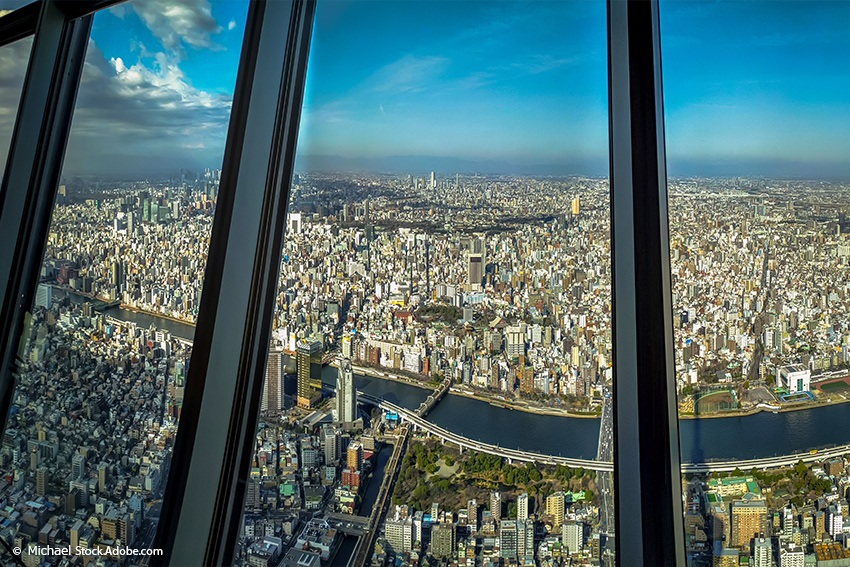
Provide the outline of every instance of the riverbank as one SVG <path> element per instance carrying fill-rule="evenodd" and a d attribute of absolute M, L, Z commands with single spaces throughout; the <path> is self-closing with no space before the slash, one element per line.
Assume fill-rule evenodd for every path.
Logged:
<path fill-rule="evenodd" d="M 471 390 L 457 386 L 452 386 L 449 393 L 463 397 L 490 403 L 490 405 L 504 409 L 521 411 L 534 414 L 561 417 L 567 417 L 599 419 L 600 414 L 594 413 L 584 413 L 526 405 L 518 403 L 514 400 L 498 398 L 487 393 Z M 430 383 L 418 380 L 402 375 L 370 367 L 359 366 L 352 364 L 352 371 L 371 377 L 393 381 L 431 391 L 435 390 L 439 386 Z M 337 364 L 333 361 L 328 365 L 337 368 Z"/>
<path fill-rule="evenodd" d="M 452 386 L 450 390 L 451 394 L 470 399 L 486 402 L 497 408 L 547 416 L 592 419 L 599 419 L 601 414 L 590 412 L 577 412 L 568 410 L 542 407 L 520 403 L 516 400 L 496 397 L 486 392 L 472 390 L 462 386 Z M 692 420 L 715 419 L 752 416 L 763 412 L 772 413 L 785 413 L 847 403 L 848 399 L 834 399 L 830 400 L 818 400 L 814 402 L 784 406 L 780 406 L 775 410 L 756 406 L 751 408 L 698 415 L 679 412 L 678 416 L 680 420 Z M 353 371 L 375 378 L 393 381 L 427 390 L 432 390 L 437 387 L 429 383 L 391 372 L 370 367 L 352 365 Z M 336 367 L 335 363 L 331 361 L 330 365 Z"/>
<path fill-rule="evenodd" d="M 679 412 L 679 420 L 711 419 L 752 416 L 763 412 L 768 413 L 785 413 L 813 409 L 830 406 L 850 403 L 850 399 L 831 399 L 829 400 L 814 400 L 813 402 L 793 404 L 785 406 L 779 405 L 776 410 L 768 408 L 755 406 L 751 408 L 719 412 L 708 414 L 697 415 L 690 413 L 685 413 Z"/>
<path fill-rule="evenodd" d="M 130 312 L 168 320 L 172 322 L 177 323 L 195 328 L 197 326 L 196 322 L 178 318 L 157 312 L 138 308 L 124 303 L 120 303 L 119 308 Z"/>
<path fill-rule="evenodd" d="M 554 416 L 559 417 L 584 418 L 600 419 L 600 414 L 594 413 L 572 412 L 568 410 L 563 410 L 519 404 L 514 400 L 506 399 L 500 399 L 492 396 L 484 395 L 474 391 L 463 389 L 454 386 L 449 390 L 452 394 L 468 398 L 486 402 L 493 406 L 505 409 L 520 411 L 533 414 Z"/>
<path fill-rule="evenodd" d="M 365 367 L 352 364 L 352 370 L 357 373 L 376 378 L 389 380 L 431 391 L 435 390 L 438 385 L 432 385 L 426 382 L 419 381 L 405 376 L 378 370 L 372 367 Z M 335 361 L 331 361 L 328 365 L 334 368 L 339 368 Z"/>

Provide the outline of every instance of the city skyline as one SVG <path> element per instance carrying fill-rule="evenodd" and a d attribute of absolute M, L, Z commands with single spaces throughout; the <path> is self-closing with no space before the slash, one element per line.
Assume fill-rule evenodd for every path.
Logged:
<path fill-rule="evenodd" d="M 435 11 L 433 3 L 333 2 L 320 4 L 314 26 L 297 165 L 301 170 L 398 172 L 422 170 L 455 173 L 606 176 L 608 167 L 607 66 L 604 6 L 588 2 L 550 2 L 531 4 L 467 2 L 446 3 Z M 839 24 L 850 16 L 847 2 L 806 3 L 780 2 L 660 2 L 669 176 L 746 176 L 836 179 L 850 177 L 850 165 L 840 152 L 850 139 L 850 127 L 833 118 L 850 113 L 841 95 L 850 79 L 839 56 L 848 46 Z M 176 4 L 163 1 L 117 5 L 95 19 L 65 163 L 65 174 L 155 178 L 173 175 L 181 166 L 196 170 L 220 167 L 248 3 L 195 0 Z M 0 156 L 6 152 L 29 51 L 29 41 L 20 41 L 0 48 Z"/>

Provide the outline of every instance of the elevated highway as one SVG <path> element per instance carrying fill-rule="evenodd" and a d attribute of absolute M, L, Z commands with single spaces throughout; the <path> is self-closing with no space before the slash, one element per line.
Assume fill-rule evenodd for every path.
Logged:
<path fill-rule="evenodd" d="M 363 534 L 358 541 L 348 567 L 365 567 L 371 557 L 378 531 L 378 526 L 388 504 L 392 493 L 409 436 L 409 426 L 406 424 L 401 426 L 401 432 L 396 441 L 392 455 L 386 466 L 385 476 L 380 488 L 376 503 L 372 510 Z"/>
<path fill-rule="evenodd" d="M 424 419 L 415 412 L 364 392 L 358 392 L 359 399 L 389 411 L 398 413 L 401 420 L 410 424 L 415 432 L 421 431 L 458 446 L 460 450 L 471 450 L 498 455 L 512 462 L 532 462 L 553 465 L 561 464 L 574 468 L 581 468 L 597 471 L 613 472 L 613 463 L 609 460 L 595 460 L 549 455 L 516 449 L 510 449 L 461 436 Z M 850 444 L 808 452 L 745 460 L 714 461 L 698 463 L 682 463 L 682 473 L 730 472 L 738 468 L 745 472 L 754 469 L 766 469 L 792 466 L 798 462 L 812 463 L 850 453 Z M 612 453 L 607 459 L 613 458 Z"/>

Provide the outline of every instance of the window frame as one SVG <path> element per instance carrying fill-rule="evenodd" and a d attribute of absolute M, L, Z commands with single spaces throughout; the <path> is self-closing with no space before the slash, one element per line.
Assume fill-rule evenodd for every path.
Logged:
<path fill-rule="evenodd" d="M 658 0 L 642 1 L 608 0 L 609 75 L 609 100 L 612 266 L 613 387 L 615 411 L 613 417 L 616 562 L 621 565 L 627 555 L 629 565 L 685 565 L 684 532 L 677 405 L 675 383 L 669 233 Z M 665 489 L 653 492 L 652 498 L 640 498 L 644 488 L 660 484 Z"/>
<path fill-rule="evenodd" d="M 213 227 L 184 406 L 154 545 L 166 551 L 153 565 L 228 564 L 233 559 L 240 528 L 250 453 L 257 424 L 280 256 L 301 111 L 316 0 L 251 0 L 226 144 L 218 208 Z M 658 0 L 608 0 L 609 146 L 611 196 L 614 389 L 615 533 L 616 565 L 685 565 L 676 392 L 673 373 L 672 310 Z M 0 434 L 5 427 L 14 389 L 12 373 L 25 316 L 33 300 L 94 12 L 119 2 L 108 0 L 84 3 L 40 0 L 0 18 L 0 46 L 32 34 L 35 38 L 0 196 L 0 390 Z M 666 489 L 640 500 L 639 488 L 660 482 Z"/>

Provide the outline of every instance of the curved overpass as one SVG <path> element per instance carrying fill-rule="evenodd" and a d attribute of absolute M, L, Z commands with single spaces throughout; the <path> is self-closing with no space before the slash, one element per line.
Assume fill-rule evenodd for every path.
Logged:
<path fill-rule="evenodd" d="M 416 431 L 423 431 L 456 445 L 462 450 L 467 449 L 498 455 L 512 462 L 538 462 L 551 465 L 561 464 L 574 468 L 584 468 L 590 470 L 613 472 L 613 462 L 549 455 L 507 448 L 467 438 L 445 429 L 419 416 L 412 411 L 372 395 L 358 391 L 358 398 L 386 410 L 398 413 L 401 419 L 410 423 Z M 697 463 L 683 463 L 681 467 L 682 473 L 730 472 L 738 468 L 745 472 L 754 468 L 763 469 L 791 466 L 801 461 L 808 463 L 816 462 L 850 453 L 850 444 L 809 452 L 746 460 L 734 460 Z"/>
<path fill-rule="evenodd" d="M 574 468 L 582 467 L 587 469 L 607 471 L 613 471 L 613 463 L 593 460 L 563 457 L 505 448 L 464 437 L 440 427 L 420 417 L 414 412 L 382 399 L 362 392 L 358 392 L 358 398 L 378 406 L 383 409 L 398 413 L 401 419 L 411 424 L 415 431 L 423 431 L 456 445 L 462 449 L 467 449 L 499 455 L 511 462 L 515 461 L 526 462 L 539 462 L 552 465 L 562 464 Z"/>

